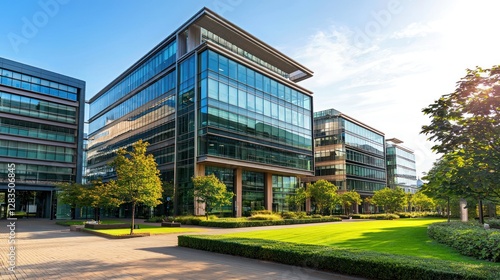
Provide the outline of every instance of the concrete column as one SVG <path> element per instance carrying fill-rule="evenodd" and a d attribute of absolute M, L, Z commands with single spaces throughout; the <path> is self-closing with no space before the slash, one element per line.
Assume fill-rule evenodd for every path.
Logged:
<path fill-rule="evenodd" d="M 235 216 L 237 217 L 241 217 L 242 215 L 242 169 L 240 168 L 236 168 L 238 169 L 234 169 L 234 187 L 235 199 L 232 201 L 236 202 L 234 204 L 234 208 Z"/>
<path fill-rule="evenodd" d="M 205 165 L 203 164 L 196 164 L 195 176 L 203 176 L 207 175 L 205 173 Z"/>
<path fill-rule="evenodd" d="M 465 208 L 467 205 L 467 201 L 465 199 L 461 198 L 459 204 L 460 204 L 459 209 L 460 207 L 460 213 L 461 221 L 463 222 L 467 222 L 468 220 L 468 212 L 467 208 Z"/>
<path fill-rule="evenodd" d="M 264 195 L 264 206 L 266 210 L 268 210 L 273 211 L 272 206 L 273 197 L 272 188 L 272 174 L 270 173 L 265 173 Z"/>

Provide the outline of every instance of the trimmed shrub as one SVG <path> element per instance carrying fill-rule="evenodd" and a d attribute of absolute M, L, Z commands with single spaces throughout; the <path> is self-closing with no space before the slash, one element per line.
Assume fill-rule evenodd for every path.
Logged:
<path fill-rule="evenodd" d="M 445 279 L 466 279 L 470 280 L 489 279 L 500 279 L 500 267 L 486 267 L 482 265 L 465 265 L 458 262 L 403 256 L 367 251 L 343 249 L 314 245 L 291 243 L 268 240 L 220 236 L 210 236 L 180 235 L 178 239 L 178 245 L 185 247 L 269 261 L 321 270 L 364 277 L 371 279 L 412 279 L 416 280 Z"/>
<path fill-rule="evenodd" d="M 500 219 L 490 218 L 491 219 L 487 219 L 486 218 L 485 223 L 489 224 L 491 228 L 495 228 L 500 229 Z"/>
<path fill-rule="evenodd" d="M 349 217 L 352 217 L 352 219 L 369 219 L 388 220 L 398 219 L 400 218 L 398 215 L 394 214 L 353 214 Z"/>
<path fill-rule="evenodd" d="M 144 221 L 147 222 L 156 223 L 163 222 L 165 218 L 165 216 L 161 215 L 163 216 L 155 216 L 151 217 Z"/>
<path fill-rule="evenodd" d="M 252 210 L 254 211 L 249 211 L 251 216 L 256 215 L 271 215 L 273 214 L 272 211 L 268 210 Z"/>
<path fill-rule="evenodd" d="M 284 219 L 280 216 L 282 215 L 274 214 L 255 214 L 248 218 L 250 220 L 269 220 L 273 221 L 280 220 Z"/>
<path fill-rule="evenodd" d="M 295 219 L 299 217 L 297 217 L 298 215 L 294 212 L 284 212 L 282 213 L 281 214 L 282 218 L 285 219 Z"/>
<path fill-rule="evenodd" d="M 189 225 L 199 225 L 201 221 L 206 221 L 206 217 L 204 216 L 178 216 L 174 218 L 173 221 L 178 222 L 182 224 Z M 214 220 L 218 218 L 214 215 L 209 215 L 209 220 Z"/>
<path fill-rule="evenodd" d="M 401 217 L 402 218 L 410 218 L 427 217 L 444 217 L 436 212 L 429 212 L 426 211 L 422 212 L 400 212 L 394 213 Z"/>
<path fill-rule="evenodd" d="M 322 215 L 318 214 L 314 214 L 310 217 L 315 218 L 322 218 Z"/>
<path fill-rule="evenodd" d="M 380 220 L 390 220 L 399 219 L 400 217 L 399 215 L 393 214 L 385 214 L 381 215 L 377 215 L 376 214 L 375 219 Z"/>
<path fill-rule="evenodd" d="M 481 224 L 470 222 L 471 223 L 455 222 L 445 223 L 436 223 L 429 226 L 427 230 L 429 237 L 441 243 L 456 249 L 460 254 L 473 257 L 479 259 L 495 262 L 500 262 L 500 230 L 485 230 Z"/>
<path fill-rule="evenodd" d="M 282 225 L 299 224 L 313 223 L 332 222 L 341 221 L 341 219 L 336 217 L 326 217 L 319 219 L 295 219 L 273 220 L 249 220 L 244 218 L 238 219 L 224 219 L 210 220 L 208 221 L 204 220 L 199 222 L 199 225 L 204 226 L 212 227 L 231 228 L 248 227 L 265 226 Z"/>

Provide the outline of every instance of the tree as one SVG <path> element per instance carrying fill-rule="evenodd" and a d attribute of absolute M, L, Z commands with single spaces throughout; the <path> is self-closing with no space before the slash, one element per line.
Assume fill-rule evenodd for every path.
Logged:
<path fill-rule="evenodd" d="M 71 209 L 71 219 L 75 219 L 75 211 L 77 206 L 88 206 L 88 199 L 86 195 L 86 190 L 84 186 L 80 184 L 72 182 L 64 182 L 66 183 L 61 183 L 57 185 L 58 195 L 58 199 L 61 203 L 69 205 Z"/>
<path fill-rule="evenodd" d="M 467 68 L 467 75 L 458 82 L 455 92 L 443 96 L 428 107 L 423 109 L 423 113 L 431 118 L 431 123 L 422 127 L 422 133 L 429 136 L 429 140 L 438 141 L 433 147 L 434 151 L 445 155 L 450 154 L 461 157 L 464 162 L 459 174 L 466 178 L 469 185 L 462 188 L 466 196 L 478 198 L 480 206 L 483 199 L 496 200 L 500 199 L 500 189 L 496 182 L 500 181 L 500 120 L 500 66 L 494 66 L 490 69 L 477 68 L 472 70 Z M 482 223 L 482 210 L 479 217 Z"/>
<path fill-rule="evenodd" d="M 344 208 L 346 216 L 350 214 L 350 209 L 352 205 L 361 205 L 362 201 L 361 197 L 359 193 L 355 191 L 347 191 L 340 195 L 340 200 Z"/>
<path fill-rule="evenodd" d="M 100 207 L 119 207 L 123 203 L 119 196 L 119 191 L 115 181 L 104 183 L 100 180 L 92 181 L 92 184 L 86 188 L 86 196 L 89 201 L 88 206 L 92 206 L 95 210 L 95 220 L 100 222 Z"/>
<path fill-rule="evenodd" d="M 435 208 L 435 202 L 421 191 L 419 191 L 412 195 L 411 194 L 410 202 L 413 207 L 418 211 L 430 210 Z"/>
<path fill-rule="evenodd" d="M 371 203 L 380 206 L 384 207 L 385 211 L 388 213 L 393 213 L 403 208 L 407 203 L 406 196 L 403 190 L 399 188 L 393 189 L 387 188 L 383 189 L 375 192 L 371 199 L 370 198 Z"/>
<path fill-rule="evenodd" d="M 313 198 L 318 212 L 322 213 L 326 208 L 331 208 L 335 207 L 335 205 L 339 204 L 340 200 L 339 196 L 337 193 L 337 187 L 333 184 L 327 181 L 328 180 L 321 179 L 312 184 L 307 185 L 307 198 Z"/>
<path fill-rule="evenodd" d="M 296 192 L 297 193 L 288 195 L 287 198 L 286 197 L 288 203 L 294 205 L 296 210 L 297 211 L 301 211 L 302 206 L 305 202 L 307 197 L 307 193 L 304 187 L 299 187 L 296 191 Z"/>
<path fill-rule="evenodd" d="M 132 207 L 131 229 L 130 234 L 133 234 L 135 223 L 135 209 L 137 204 L 141 204 L 152 207 L 161 203 L 162 193 L 162 184 L 159 175 L 160 173 L 154 158 L 151 154 L 146 155 L 146 151 L 148 143 L 140 140 L 132 145 L 132 151 L 128 152 L 122 148 L 117 151 L 117 156 L 110 165 L 116 170 L 116 180 L 111 180 L 109 183 L 113 189 L 116 189 L 116 199 L 122 203 L 130 203 Z"/>
<path fill-rule="evenodd" d="M 194 194 L 195 198 L 204 211 L 206 215 L 206 219 L 208 220 L 208 214 L 212 208 L 220 207 L 231 203 L 231 200 L 234 195 L 232 192 L 228 192 L 225 184 L 218 179 L 214 174 L 209 174 L 211 175 L 193 177 L 192 181 L 194 185 Z"/>

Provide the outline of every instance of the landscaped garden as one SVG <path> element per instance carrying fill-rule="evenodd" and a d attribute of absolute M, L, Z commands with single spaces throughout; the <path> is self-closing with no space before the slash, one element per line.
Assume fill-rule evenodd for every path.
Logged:
<path fill-rule="evenodd" d="M 171 227 L 164 227 L 156 225 L 148 224 L 144 224 L 136 224 L 134 231 L 135 236 L 156 235 L 166 234 L 185 233 L 202 232 L 206 230 L 202 229 L 189 228 Z M 82 228 L 81 230 L 91 233 L 97 234 L 97 235 L 111 238 L 132 236 L 130 234 L 130 223 L 123 224 L 123 221 L 115 220 L 101 220 L 97 225 L 108 225 L 110 226 L 115 225 L 119 226 L 126 225 L 125 227 L 115 228 L 91 229 L 93 228 Z M 89 221 L 83 220 L 71 220 L 67 221 L 59 221 L 55 224 L 66 226 L 81 226 L 85 225 Z"/>
<path fill-rule="evenodd" d="M 477 260 L 463 255 L 451 248 L 430 239 L 426 233 L 430 224 L 444 221 L 443 219 L 429 218 L 419 218 L 417 219 L 408 219 L 365 221 L 335 223 L 304 227 L 257 231 L 216 236 L 179 236 L 179 245 L 198 249 L 273 261 L 377 279 L 500 279 L 500 264 Z"/>
<path fill-rule="evenodd" d="M 139 235 L 143 234 L 154 235 L 168 234 L 181 233 L 203 232 L 203 229 L 188 228 L 172 227 L 164 227 L 153 225 L 142 224 L 138 224 L 139 228 L 134 229 L 134 233 Z M 130 236 L 130 228 L 123 228 L 121 229 L 85 229 L 83 230 L 96 233 L 101 233 L 98 235 L 106 235 L 110 237 L 126 236 Z"/>

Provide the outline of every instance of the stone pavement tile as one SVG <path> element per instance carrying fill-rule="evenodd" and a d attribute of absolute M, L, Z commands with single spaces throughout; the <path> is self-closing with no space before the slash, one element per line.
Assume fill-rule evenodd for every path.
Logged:
<path fill-rule="evenodd" d="M 15 275 L 11 274 L 5 274 L 7 267 L 5 263 L 6 255 L 8 251 L 5 231 L 0 229 L 0 259 L 2 263 L 1 279 L 146 279 L 187 279 L 200 280 L 223 279 L 274 280 L 296 280 L 333 279 L 353 280 L 357 278 L 334 274 L 275 263 L 190 249 L 177 246 L 177 234 L 119 240 L 108 239 L 81 232 L 70 232 L 68 228 L 55 225 L 54 221 L 33 219 L 19 222 L 19 229 L 16 233 L 17 266 Z M 221 234 L 235 231 L 220 229 L 210 229 L 205 233 L 216 234 Z"/>

